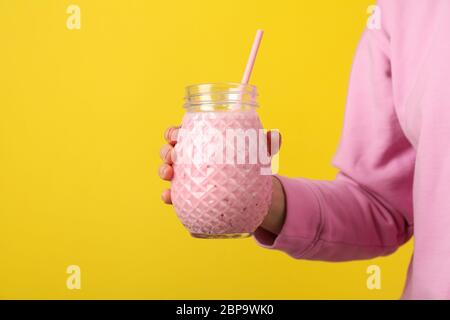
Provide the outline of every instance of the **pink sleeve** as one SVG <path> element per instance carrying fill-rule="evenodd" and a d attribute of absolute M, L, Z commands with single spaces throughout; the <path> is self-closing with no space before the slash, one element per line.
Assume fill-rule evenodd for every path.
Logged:
<path fill-rule="evenodd" d="M 255 233 L 255 239 L 264 247 L 281 250 L 296 258 L 331 261 L 340 261 L 370 258 L 390 254 L 412 236 L 412 185 L 414 161 L 414 152 L 401 130 L 394 107 L 389 56 L 389 40 L 383 31 L 365 31 L 361 41 L 354 62 L 349 88 L 343 132 L 338 150 L 332 162 L 340 171 L 334 181 L 323 181 L 279 177 L 286 195 L 286 217 L 284 225 L 279 235 L 274 235 L 260 227 Z"/>

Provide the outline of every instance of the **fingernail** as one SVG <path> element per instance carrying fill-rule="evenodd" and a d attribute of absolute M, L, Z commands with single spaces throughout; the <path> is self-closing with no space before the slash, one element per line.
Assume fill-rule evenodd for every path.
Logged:
<path fill-rule="evenodd" d="M 167 145 L 164 150 L 164 159 L 167 160 L 168 160 L 168 157 L 170 149 Z"/>
<path fill-rule="evenodd" d="M 176 129 L 172 131 L 170 137 L 171 140 L 174 141 L 178 138 L 177 137 L 178 130 Z"/>
<path fill-rule="evenodd" d="M 172 130 L 172 128 L 170 128 L 166 130 L 165 133 L 165 138 L 167 141 L 170 137 Z"/>

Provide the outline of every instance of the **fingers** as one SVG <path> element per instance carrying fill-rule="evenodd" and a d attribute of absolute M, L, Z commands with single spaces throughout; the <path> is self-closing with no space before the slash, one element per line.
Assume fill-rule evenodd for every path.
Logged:
<path fill-rule="evenodd" d="M 179 131 L 180 126 L 172 126 L 167 129 L 164 134 L 164 137 L 167 142 L 172 145 L 175 145 L 177 140 L 177 136 Z"/>
<path fill-rule="evenodd" d="M 166 180 L 172 180 L 174 173 L 173 167 L 172 166 L 174 158 L 174 150 L 173 146 L 177 143 L 177 137 L 180 126 L 172 126 L 167 129 L 164 134 L 164 138 L 168 143 L 161 148 L 160 152 L 160 156 L 164 163 L 160 166 L 158 171 L 161 179 Z M 161 197 L 162 201 L 167 204 L 172 204 L 171 193 L 170 189 L 167 189 L 162 192 Z"/>
<path fill-rule="evenodd" d="M 161 179 L 169 181 L 172 180 L 174 173 L 173 167 L 169 164 L 165 163 L 160 165 L 158 172 Z M 170 189 L 165 189 L 161 195 L 161 197 L 162 201 L 167 204 L 172 204 L 171 198 Z"/>
<path fill-rule="evenodd" d="M 267 134 L 267 139 L 268 151 L 270 155 L 274 155 L 278 153 L 280 149 L 282 140 L 281 138 L 281 134 L 277 131 L 268 131 Z M 272 150 L 272 134 L 273 136 L 274 141 L 275 145 L 274 146 L 274 150 Z"/>
<path fill-rule="evenodd" d="M 171 165 L 167 164 L 162 164 L 159 168 L 158 172 L 161 179 L 169 181 L 172 180 L 174 172 L 173 168 Z"/>
<path fill-rule="evenodd" d="M 162 192 L 161 197 L 162 201 L 167 204 L 172 204 L 171 196 L 171 192 L 170 189 L 167 189 Z"/>
<path fill-rule="evenodd" d="M 172 145 L 168 144 L 165 144 L 160 150 L 160 156 L 163 161 L 168 164 L 172 164 L 174 159 L 174 149 Z"/>

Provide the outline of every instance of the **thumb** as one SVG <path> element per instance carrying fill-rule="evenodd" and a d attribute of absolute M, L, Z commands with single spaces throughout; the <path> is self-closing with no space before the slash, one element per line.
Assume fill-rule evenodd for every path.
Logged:
<path fill-rule="evenodd" d="M 280 149 L 281 145 L 281 135 L 279 131 L 275 131 L 269 130 L 267 133 L 267 145 L 268 151 L 270 155 L 274 155 L 278 153 Z"/>

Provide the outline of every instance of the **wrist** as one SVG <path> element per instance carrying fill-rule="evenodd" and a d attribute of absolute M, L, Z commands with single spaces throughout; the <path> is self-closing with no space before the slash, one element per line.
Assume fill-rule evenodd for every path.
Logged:
<path fill-rule="evenodd" d="M 281 183 L 279 179 L 273 176 L 272 179 L 272 197 L 270 206 L 269 211 L 260 227 L 270 232 L 275 234 L 279 234 L 283 226 L 286 214 L 285 194 Z"/>

